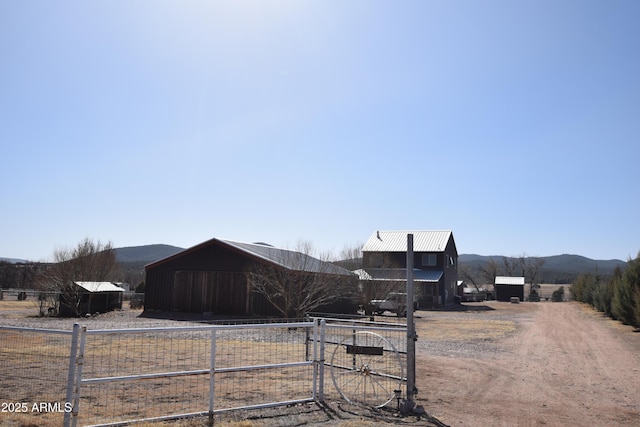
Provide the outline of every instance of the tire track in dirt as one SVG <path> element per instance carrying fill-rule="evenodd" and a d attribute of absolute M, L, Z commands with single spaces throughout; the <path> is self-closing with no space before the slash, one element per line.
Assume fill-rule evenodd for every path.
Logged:
<path fill-rule="evenodd" d="M 517 332 L 494 343 L 502 349 L 489 355 L 480 355 L 474 360 L 451 357 L 417 357 L 420 361 L 418 371 L 428 390 L 425 406 L 428 412 L 452 426 L 582 426 L 587 425 L 610 426 L 640 426 L 640 335 L 607 319 L 577 303 L 536 303 L 532 311 L 530 302 L 522 305 L 522 314 L 517 313 L 518 308 L 508 307 L 518 325 Z"/>

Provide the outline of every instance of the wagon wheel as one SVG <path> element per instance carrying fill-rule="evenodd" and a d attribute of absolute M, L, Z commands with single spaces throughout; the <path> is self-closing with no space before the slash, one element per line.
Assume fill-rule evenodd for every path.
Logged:
<path fill-rule="evenodd" d="M 404 375 L 403 368 L 399 354 L 391 342 L 375 333 L 365 331 L 363 332 L 356 332 L 344 338 L 340 344 L 334 349 L 331 359 L 331 377 L 336 388 L 342 397 L 350 403 L 363 404 L 380 408 L 390 402 L 395 396 L 395 390 L 400 389 Z"/>

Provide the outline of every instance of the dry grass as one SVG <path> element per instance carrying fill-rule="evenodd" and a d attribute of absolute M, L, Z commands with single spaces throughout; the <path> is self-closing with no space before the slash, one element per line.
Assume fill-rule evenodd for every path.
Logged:
<path fill-rule="evenodd" d="M 37 301 L 31 300 L 21 300 L 23 301 L 15 300 L 4 299 L 0 301 L 0 311 L 20 310 L 21 311 L 28 310 L 32 309 L 37 310 Z M 38 314 L 36 310 L 34 314 Z M 24 317 L 24 313 L 23 315 L 20 317 Z"/>
<path fill-rule="evenodd" d="M 146 333 L 135 334 L 87 335 L 83 378 L 153 373 L 184 370 L 205 369 L 209 366 L 210 332 Z M 79 425 L 128 419 L 156 417 L 173 413 L 201 412 L 208 407 L 209 380 L 207 374 L 169 379 L 150 379 L 126 383 L 84 384 L 81 393 Z M 70 335 L 2 332 L 0 338 L 4 345 L 0 347 L 0 401 L 11 399 L 22 402 L 46 401 L 63 402 L 66 383 Z M 217 373 L 215 379 L 215 410 L 258 403 L 311 397 L 312 366 L 242 372 Z M 276 363 L 299 362 L 307 359 L 303 331 L 283 329 L 265 337 L 259 332 L 219 332 L 216 348 L 216 368 Z M 333 427 L 359 427 L 390 425 L 375 419 L 335 419 L 318 409 L 292 407 L 286 410 L 287 415 L 278 419 L 279 425 L 295 424 L 314 426 L 330 421 Z M 62 424 L 63 413 L 27 414 L 0 414 L 0 425 L 12 427 L 58 426 Z M 37 313 L 36 301 L 3 300 L 0 304 L 0 319 L 35 317 Z M 230 427 L 272 427 L 274 420 L 268 416 L 264 418 L 226 416 L 237 411 L 217 413 L 215 425 Z M 207 416 L 181 420 L 135 424 L 141 426 L 208 427 Z M 42 328 L 53 328 L 47 322 L 55 319 L 42 319 Z M 99 330 L 101 316 L 90 321 Z M 134 315 L 122 319 L 130 326 Z M 118 414 L 118 419 L 112 419 L 113 414 Z M 323 420 L 318 423 L 306 420 Z"/>
<path fill-rule="evenodd" d="M 417 331 L 421 339 L 432 341 L 444 340 L 449 341 L 464 341 L 477 340 L 498 339 L 516 330 L 516 322 L 509 320 L 472 319 L 446 318 L 431 318 L 426 322 L 421 322 L 417 323 Z"/>
<path fill-rule="evenodd" d="M 87 335 L 85 351 L 83 378 L 92 378 L 208 369 L 210 362 L 211 336 L 209 332 L 153 333 Z M 83 385 L 80 404 L 80 424 L 102 422 L 111 419 L 115 413 L 122 419 L 150 418 L 173 413 L 195 413 L 208 410 L 209 376 L 200 374 L 180 377 L 148 379 L 131 382 L 115 382 Z M 67 371 L 70 335 L 6 332 L 0 332 L 3 345 L 0 349 L 0 401 L 33 402 L 60 402 L 64 399 Z M 216 409 L 228 408 L 273 401 L 311 397 L 311 366 L 304 366 L 252 371 L 217 373 L 215 383 Z M 303 332 L 285 330 L 271 340 L 256 332 L 245 336 L 240 332 L 218 337 L 216 348 L 216 367 L 220 368 L 306 361 L 306 345 Z M 36 415 L 30 413 L 0 418 L 0 424 L 25 427 L 36 420 Z M 48 414 L 37 418 L 36 425 L 60 425 L 63 414 Z M 197 425 L 197 421 L 186 421 L 185 426 Z"/>
<path fill-rule="evenodd" d="M 21 301 L 15 300 L 11 300 L 4 298 L 6 299 L 0 300 L 0 313 L 2 314 L 2 318 L 9 319 L 15 319 L 24 318 L 26 312 L 28 316 L 37 317 L 39 313 L 38 301 L 34 300 L 25 300 Z"/>

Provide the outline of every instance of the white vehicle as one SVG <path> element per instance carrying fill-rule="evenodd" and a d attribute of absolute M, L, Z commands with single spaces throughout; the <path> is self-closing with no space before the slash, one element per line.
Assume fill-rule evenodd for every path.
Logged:
<path fill-rule="evenodd" d="M 370 310 L 380 315 L 387 311 L 395 312 L 398 316 L 405 316 L 407 309 L 407 293 L 389 293 L 383 300 L 371 300 L 369 306 Z M 418 305 L 414 298 L 414 309 L 418 309 Z"/>

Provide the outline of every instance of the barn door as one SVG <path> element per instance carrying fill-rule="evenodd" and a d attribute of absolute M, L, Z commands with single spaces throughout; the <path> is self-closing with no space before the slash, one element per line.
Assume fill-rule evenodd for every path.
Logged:
<path fill-rule="evenodd" d="M 184 312 L 203 313 L 203 304 L 204 282 L 198 272 L 188 271 L 177 271 L 175 275 L 173 293 L 173 303 L 172 307 L 174 311 Z"/>

